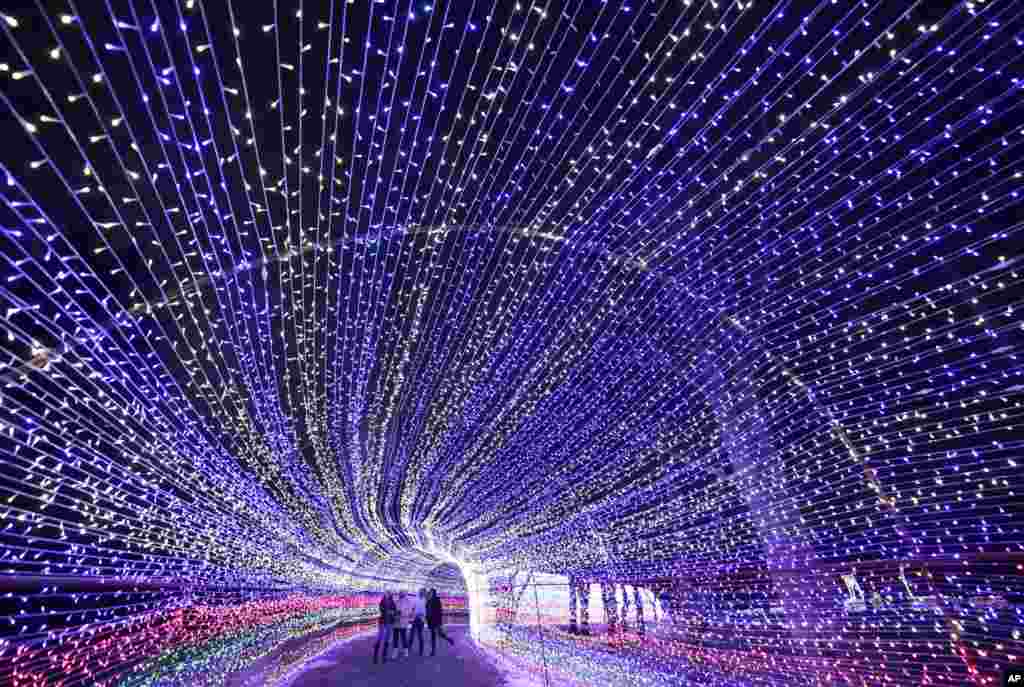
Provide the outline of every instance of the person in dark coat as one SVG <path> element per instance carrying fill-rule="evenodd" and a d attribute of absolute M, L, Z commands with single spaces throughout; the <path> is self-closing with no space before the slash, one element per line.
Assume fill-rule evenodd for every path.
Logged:
<path fill-rule="evenodd" d="M 383 644 L 383 654 L 381 658 L 382 663 L 387 661 L 388 649 L 389 642 L 397 615 L 397 607 L 392 597 L 390 592 L 386 591 L 379 604 L 378 633 L 374 648 L 373 662 L 375 665 L 378 661 L 379 650 Z"/>
<path fill-rule="evenodd" d="M 438 635 L 447 640 L 451 646 L 454 644 L 453 640 L 443 631 L 443 609 L 441 601 L 436 589 L 431 589 L 429 595 L 426 606 L 426 618 L 428 627 L 430 631 L 431 643 L 431 656 L 435 656 L 436 652 L 436 639 Z"/>

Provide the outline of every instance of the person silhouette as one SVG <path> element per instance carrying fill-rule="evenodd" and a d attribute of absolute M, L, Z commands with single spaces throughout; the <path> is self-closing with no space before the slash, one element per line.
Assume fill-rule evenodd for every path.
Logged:
<path fill-rule="evenodd" d="M 450 645 L 454 644 L 453 640 L 447 635 L 443 629 L 443 608 L 441 600 L 436 589 L 429 590 L 429 597 L 426 604 L 426 621 L 430 631 L 431 643 L 431 656 L 436 656 L 436 641 L 438 635 L 448 641 Z"/>
<path fill-rule="evenodd" d="M 396 604 L 395 619 L 393 627 L 393 658 L 397 658 L 400 651 L 405 650 L 408 656 L 406 625 L 411 620 L 411 615 L 408 605 L 407 592 L 401 592 Z"/>
<path fill-rule="evenodd" d="M 410 626 L 410 633 L 407 642 L 407 647 L 411 648 L 414 637 L 418 637 L 419 649 L 419 655 L 423 657 L 424 651 L 424 636 L 423 632 L 424 624 L 427 612 L 427 589 L 420 588 L 415 603 L 412 622 Z"/>
<path fill-rule="evenodd" d="M 373 664 L 378 662 L 379 651 L 383 646 L 383 654 L 380 659 L 382 663 L 387 661 L 389 641 L 392 634 L 397 613 L 397 607 L 393 598 L 390 592 L 386 590 L 379 604 L 378 633 L 374 647 Z"/>
<path fill-rule="evenodd" d="M 399 605 L 401 616 L 400 620 L 396 626 L 396 630 L 401 634 L 402 639 L 402 643 L 401 647 L 404 651 L 406 657 L 410 656 L 410 651 L 412 643 L 412 633 L 415 625 L 417 601 L 415 596 L 409 593 L 403 593 Z"/>

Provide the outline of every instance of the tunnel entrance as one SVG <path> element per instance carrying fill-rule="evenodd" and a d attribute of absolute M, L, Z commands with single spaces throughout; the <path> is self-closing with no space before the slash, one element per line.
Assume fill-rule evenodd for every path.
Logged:
<path fill-rule="evenodd" d="M 429 589 L 435 589 L 441 594 L 467 596 L 468 587 L 464 576 L 457 565 L 450 563 L 445 563 L 437 566 L 429 571 L 425 577 L 424 586 Z"/>

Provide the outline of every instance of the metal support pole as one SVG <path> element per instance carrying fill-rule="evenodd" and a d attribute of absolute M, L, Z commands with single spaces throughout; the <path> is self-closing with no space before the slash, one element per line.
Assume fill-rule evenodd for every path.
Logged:
<path fill-rule="evenodd" d="M 546 650 L 543 627 L 542 627 L 540 610 L 539 605 L 539 599 L 536 587 L 536 582 L 533 583 L 534 588 L 535 604 L 538 630 L 540 633 L 545 680 L 545 687 L 550 687 L 550 682 L 546 654 Z"/>
<path fill-rule="evenodd" d="M 569 632 L 574 635 L 578 634 L 579 630 L 577 620 L 577 602 L 578 590 L 575 577 L 569 576 L 569 591 L 570 621 Z"/>

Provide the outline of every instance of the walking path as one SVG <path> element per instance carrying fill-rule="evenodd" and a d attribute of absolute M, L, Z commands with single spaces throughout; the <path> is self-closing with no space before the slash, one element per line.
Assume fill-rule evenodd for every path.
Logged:
<path fill-rule="evenodd" d="M 439 639 L 436 657 L 430 657 L 429 632 L 425 632 L 424 657 L 418 655 L 418 644 L 414 642 L 410 657 L 391 658 L 384 664 L 372 664 L 374 637 L 360 637 L 337 646 L 308 663 L 304 671 L 295 678 L 290 687 L 500 687 L 504 683 L 498 670 L 486 661 L 474 647 L 466 626 L 447 626 L 446 631 L 455 642 L 454 647 Z"/>

